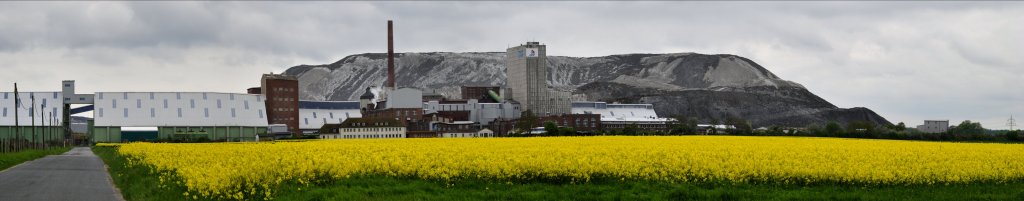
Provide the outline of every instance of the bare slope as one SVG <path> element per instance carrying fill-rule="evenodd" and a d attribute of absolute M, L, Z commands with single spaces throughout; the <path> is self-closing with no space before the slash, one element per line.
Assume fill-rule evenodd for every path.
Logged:
<path fill-rule="evenodd" d="M 549 56 L 548 65 L 551 71 L 548 82 L 558 90 L 568 91 L 590 100 L 653 103 L 659 115 L 695 117 L 704 121 L 719 120 L 732 116 L 749 120 L 756 126 L 776 125 L 803 126 L 812 123 L 863 121 L 885 124 L 890 123 L 867 108 L 842 109 L 835 106 L 810 92 L 800 84 L 782 79 L 751 60 L 733 55 L 708 55 L 692 53 L 670 54 L 631 54 L 581 58 L 577 57 Z M 461 85 L 505 85 L 504 52 L 473 52 L 469 53 L 397 53 L 396 70 L 397 84 L 401 87 L 414 87 L 426 89 L 434 89 L 446 96 L 458 98 Z M 348 56 L 332 64 L 312 66 L 304 65 L 290 68 L 285 74 L 297 75 L 300 80 L 301 98 L 316 100 L 355 100 L 367 86 L 380 86 L 385 80 L 385 53 L 368 53 Z"/>

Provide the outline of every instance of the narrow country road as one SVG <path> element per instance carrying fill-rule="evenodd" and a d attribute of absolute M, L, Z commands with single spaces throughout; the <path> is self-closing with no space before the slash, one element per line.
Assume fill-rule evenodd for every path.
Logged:
<path fill-rule="evenodd" d="M 119 201 L 124 199 L 115 190 L 102 160 L 92 152 L 89 147 L 77 147 L 61 155 L 53 155 L 24 163 L 0 172 L 0 201 Z"/>

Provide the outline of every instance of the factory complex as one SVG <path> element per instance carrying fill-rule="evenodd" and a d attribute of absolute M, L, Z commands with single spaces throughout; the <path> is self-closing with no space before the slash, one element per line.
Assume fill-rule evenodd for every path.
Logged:
<path fill-rule="evenodd" d="M 547 83 L 548 72 L 546 46 L 538 42 L 529 42 L 506 50 L 507 86 L 461 86 L 461 99 L 450 99 L 425 89 L 396 86 L 394 59 L 391 21 L 388 21 L 388 37 L 387 80 L 375 94 L 369 87 L 358 101 L 317 101 L 300 99 L 299 80 L 293 76 L 281 74 L 264 74 L 260 79 L 260 86 L 249 88 L 246 93 L 194 92 L 99 92 L 88 94 L 75 94 L 75 80 L 62 81 L 62 90 L 58 92 L 0 92 L 0 139 L 65 141 L 75 139 L 92 142 L 167 141 L 258 141 L 286 138 L 353 139 L 378 138 L 444 138 L 499 137 L 514 134 L 540 134 L 544 123 L 551 122 L 561 127 L 570 127 L 580 134 L 629 128 L 651 131 L 667 131 L 672 120 L 658 117 L 652 104 L 624 104 L 588 101 L 571 101 L 569 92 L 555 91 Z M 71 116 L 91 112 L 91 119 L 82 125 L 71 125 Z M 519 121 L 524 118 L 530 118 L 530 126 Z M 72 127 L 86 129 L 72 133 Z"/>

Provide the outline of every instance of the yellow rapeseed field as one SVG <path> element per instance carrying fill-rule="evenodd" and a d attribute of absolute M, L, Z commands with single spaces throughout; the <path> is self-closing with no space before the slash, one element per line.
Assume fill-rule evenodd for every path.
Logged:
<path fill-rule="evenodd" d="M 1020 181 L 1024 176 L 1024 145 L 1015 144 L 925 142 L 795 137 L 678 136 L 672 137 L 566 137 L 455 139 L 382 139 L 306 141 L 302 142 L 173 144 L 133 143 L 120 145 L 119 152 L 130 159 L 130 165 L 145 165 L 153 167 L 165 185 L 184 185 L 193 196 L 227 199 L 271 198 L 277 185 L 287 182 L 308 183 L 315 180 L 336 180 L 358 175 L 379 175 L 449 181 L 465 178 L 475 178 L 505 182 L 548 180 L 586 182 L 593 179 L 648 180 L 674 182 L 706 182 L 787 183 L 791 184 L 824 183 L 871 185 L 954 184 L 977 182 L 1003 182 Z"/>

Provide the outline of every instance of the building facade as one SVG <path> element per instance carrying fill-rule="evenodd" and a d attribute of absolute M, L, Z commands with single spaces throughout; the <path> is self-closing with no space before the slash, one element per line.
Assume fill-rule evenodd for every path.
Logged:
<path fill-rule="evenodd" d="M 267 110 L 267 120 L 269 124 L 283 124 L 288 126 L 288 130 L 295 136 L 300 135 L 299 114 L 299 94 L 298 81 L 294 76 L 279 74 L 264 74 L 261 79 L 261 93 L 266 99 L 265 106 Z"/>
<path fill-rule="evenodd" d="M 64 112 L 63 102 L 64 98 L 62 93 L 58 92 L 19 92 L 16 100 L 14 92 L 0 92 L 0 141 L 5 141 L 8 145 L 15 141 L 23 143 L 35 143 L 48 142 L 52 143 L 64 140 L 66 136 L 62 127 L 63 119 L 61 117 Z M 32 100 L 34 96 L 35 104 Z"/>
<path fill-rule="evenodd" d="M 925 120 L 923 125 L 921 125 L 917 126 L 917 129 L 922 132 L 927 133 L 940 133 L 947 132 L 949 128 L 949 120 Z"/>
<path fill-rule="evenodd" d="M 547 79 L 549 75 L 547 66 L 546 47 L 538 42 L 528 42 L 525 44 L 507 49 L 506 55 L 507 77 L 506 87 L 511 91 L 510 97 L 504 97 L 515 100 L 521 104 L 521 108 L 525 111 L 528 110 L 539 116 L 545 116 L 569 114 L 570 112 L 569 94 L 553 90 L 547 83 Z"/>
<path fill-rule="evenodd" d="M 341 125 L 337 126 L 338 133 L 323 133 L 319 134 L 321 139 L 357 139 L 380 138 L 406 138 L 406 129 L 401 123 L 393 119 L 381 118 L 350 118 L 341 123 Z"/>
<path fill-rule="evenodd" d="M 494 92 L 496 95 L 501 92 L 501 86 L 462 86 L 461 91 L 462 99 L 476 99 L 482 103 L 497 103 L 501 101 L 500 99 L 496 100 L 490 95 L 490 92 Z"/>
<path fill-rule="evenodd" d="M 299 101 L 300 105 L 300 122 L 299 127 L 304 134 L 313 134 L 318 133 L 323 126 L 327 124 L 339 124 L 350 118 L 361 118 L 360 103 L 355 101 Z"/>
<path fill-rule="evenodd" d="M 96 92 L 94 119 L 90 133 L 93 142 L 120 142 L 140 137 L 132 135 L 144 131 L 150 131 L 152 135 L 147 136 L 142 140 L 175 139 L 207 139 L 217 141 L 254 141 L 257 135 L 265 134 L 268 126 L 263 95 L 203 92 Z"/>
<path fill-rule="evenodd" d="M 601 130 L 623 130 L 626 126 L 635 125 L 639 130 L 654 131 L 667 131 L 671 126 L 672 119 L 658 117 L 654 109 L 652 104 L 624 104 L 600 102 L 572 102 L 572 114 L 594 114 L 599 115 L 601 123 Z"/>

